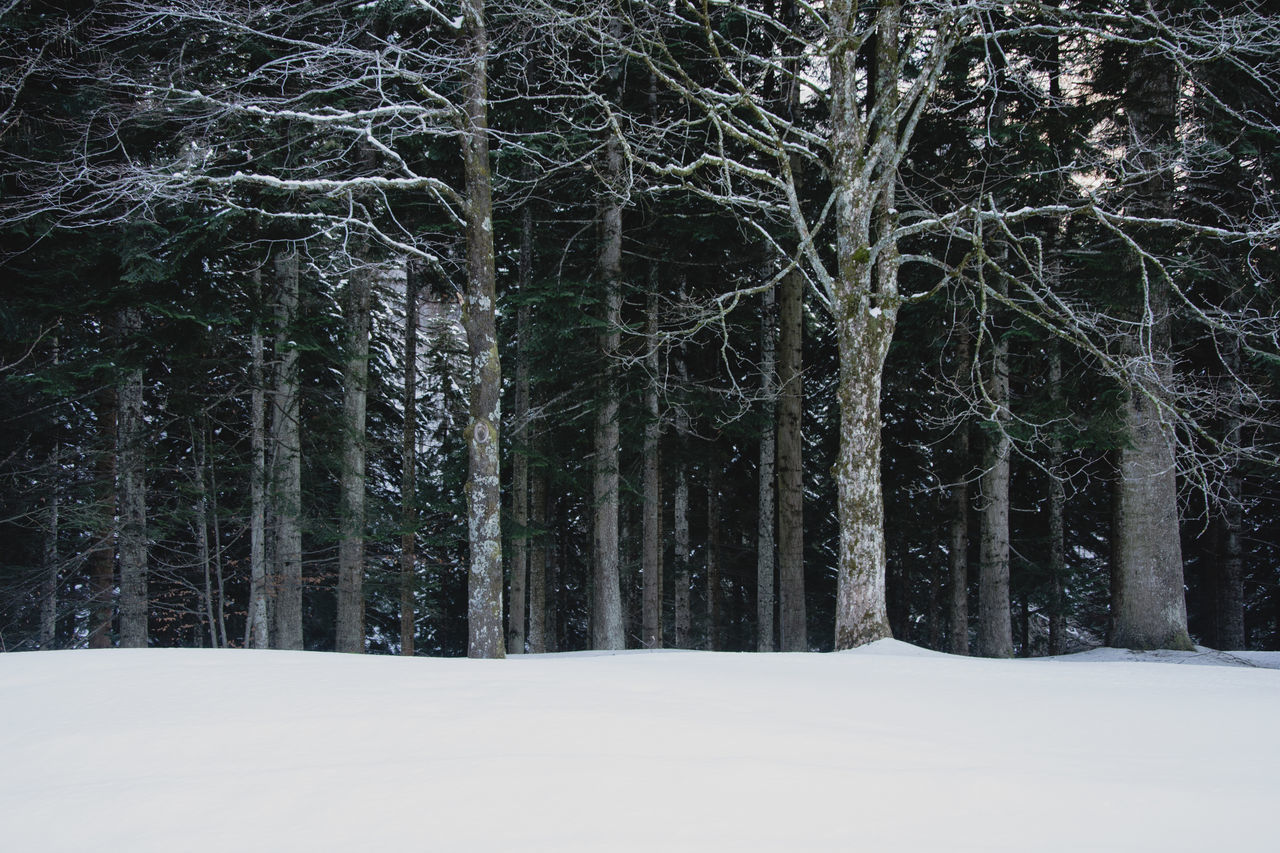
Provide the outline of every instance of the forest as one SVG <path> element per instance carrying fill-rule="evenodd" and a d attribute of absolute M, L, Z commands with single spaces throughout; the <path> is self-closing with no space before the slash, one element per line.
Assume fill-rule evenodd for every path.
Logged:
<path fill-rule="evenodd" d="M 1280 4 L 1270 0 L 666 0 L 70 0 L 0 1 L 0 648 L 231 647 L 484 657 L 526 652 L 665 647 L 761 652 L 848 649 L 890 637 L 935 650 L 999 658 L 1059 654 L 1104 645 L 1135 649 L 1280 649 L 1280 186 Z"/>

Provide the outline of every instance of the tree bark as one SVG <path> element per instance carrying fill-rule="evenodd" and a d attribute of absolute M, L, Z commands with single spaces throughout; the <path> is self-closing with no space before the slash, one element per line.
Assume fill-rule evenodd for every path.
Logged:
<path fill-rule="evenodd" d="M 1115 492 L 1112 609 L 1111 646 L 1141 649 L 1166 648 L 1193 649 L 1188 633 L 1177 500 L 1174 433 L 1159 407 L 1172 377 L 1167 353 L 1170 341 L 1168 284 L 1159 272 L 1144 273 L 1144 260 L 1134 257 L 1130 262 L 1134 290 L 1146 297 L 1135 300 L 1133 315 L 1145 328 L 1127 341 L 1133 386 L 1121 413 L 1128 441 L 1118 452 L 1118 480 Z M 1163 164 L 1162 150 L 1176 144 L 1177 127 L 1178 71 L 1168 58 L 1143 54 L 1129 62 L 1129 77 L 1124 99 L 1132 150 L 1130 159 L 1140 178 L 1133 192 L 1132 210 L 1137 214 L 1158 217 L 1171 214 L 1175 177 Z"/>
<path fill-rule="evenodd" d="M 593 647 L 599 649 L 621 649 L 625 647 L 620 580 L 618 528 L 619 522 L 619 444 L 617 364 L 620 343 L 622 210 L 621 200 L 614 194 L 622 169 L 622 155 L 617 140 L 611 137 L 606 144 L 607 195 L 601 206 L 601 234 L 600 271 L 604 288 L 602 325 L 599 340 L 603 358 L 602 385 L 596 413 L 593 498 L 594 502 L 594 535 L 592 633 Z"/>
<path fill-rule="evenodd" d="M 803 406 L 802 358 L 804 278 L 797 270 L 782 278 L 778 304 L 779 311 L 777 437 L 777 549 L 780 645 L 782 651 L 791 652 L 808 650 L 804 575 L 802 414 Z"/>
<path fill-rule="evenodd" d="M 345 309 L 346 337 L 343 390 L 342 460 L 340 482 L 336 650 L 345 653 L 363 653 L 365 644 L 363 579 L 365 554 L 366 428 L 372 283 L 372 272 L 366 268 L 350 270 L 348 278 Z"/>
<path fill-rule="evenodd" d="M 277 253 L 274 259 L 275 297 L 275 349 L 276 369 L 272 405 L 272 464 L 271 493 L 274 505 L 275 535 L 273 580 L 275 629 L 272 638 L 275 649 L 300 650 L 303 646 L 302 605 L 301 478 L 299 349 L 293 338 L 299 303 L 299 257 L 295 247 Z"/>
<path fill-rule="evenodd" d="M 118 536 L 120 579 L 120 646 L 127 648 L 146 648 L 148 640 L 148 621 L 146 495 L 144 396 L 144 375 L 142 367 L 133 367 L 124 374 L 118 393 L 119 400 L 117 442 L 120 525 Z M 121 313 L 121 333 L 126 345 L 136 345 L 135 339 L 142 329 L 142 315 L 136 308 L 128 308 Z"/>
<path fill-rule="evenodd" d="M 837 580 L 835 649 L 846 649 L 891 636 L 885 601 L 886 552 L 883 522 L 884 514 L 880 465 L 880 397 L 884 362 L 894 330 L 898 308 L 897 279 L 900 257 L 892 235 L 897 217 L 895 202 L 898 88 L 899 1 L 887 0 L 876 9 L 874 73 L 871 97 L 878 120 L 869 126 L 862 117 L 857 59 L 839 40 L 832 43 L 833 178 L 836 183 L 836 273 L 832 303 L 836 321 L 840 363 L 838 386 L 842 428 L 836 468 L 840 546 Z M 841 26 L 853 26 L 857 5 L 840 0 L 832 7 Z"/>
<path fill-rule="evenodd" d="M 470 397 L 467 442 L 469 454 L 467 493 L 470 558 L 468 577 L 468 657 L 499 658 L 505 655 L 503 627 L 500 479 L 499 457 L 501 372 L 497 344 L 495 307 L 496 284 L 488 130 L 487 63 L 488 49 L 484 0 L 464 0 L 462 8 L 467 41 L 464 99 L 463 160 L 465 179 L 465 226 L 467 250 L 467 289 L 463 314 L 470 356 Z"/>
<path fill-rule="evenodd" d="M 758 472 L 757 577 L 757 652 L 771 652 L 776 650 L 774 612 L 776 605 L 774 579 L 776 568 L 775 539 L 774 533 L 777 515 L 775 505 L 777 402 L 776 350 L 777 346 L 777 310 L 775 289 L 771 286 L 762 294 L 761 329 L 761 394 L 767 414 L 764 419 L 760 438 Z"/>

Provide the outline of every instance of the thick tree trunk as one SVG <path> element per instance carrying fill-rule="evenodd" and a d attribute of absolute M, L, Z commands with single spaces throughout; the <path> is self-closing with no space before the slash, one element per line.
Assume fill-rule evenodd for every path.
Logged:
<path fill-rule="evenodd" d="M 118 393 L 119 405 L 117 440 L 120 525 L 118 537 L 120 577 L 120 647 L 146 648 L 148 640 L 148 623 L 146 493 L 144 398 L 144 376 L 141 366 L 129 370 L 122 379 Z M 142 331 L 142 319 L 139 310 L 131 308 L 121 314 L 121 335 L 128 344 Z"/>
<path fill-rule="evenodd" d="M 501 372 L 497 344 L 495 305 L 496 283 L 488 130 L 487 69 L 488 44 L 483 0 L 464 0 L 462 10 L 468 39 L 466 76 L 464 81 L 465 123 L 462 143 L 465 178 L 465 214 L 467 254 L 467 287 L 464 316 L 470 359 L 470 399 L 467 438 L 469 457 L 467 492 L 470 559 L 468 578 L 468 657 L 492 658 L 505 656 L 503 626 L 500 479 L 499 461 Z"/>
<path fill-rule="evenodd" d="M 881 432 L 880 415 L 881 377 L 894 317 L 883 309 L 875 311 L 864 296 L 862 306 L 853 309 L 838 330 L 840 369 L 838 389 L 841 414 L 841 439 L 835 471 L 837 488 L 840 543 L 837 584 L 835 649 L 848 649 L 891 636 L 886 608 L 885 585 L 886 552 L 883 521 L 884 515 L 880 469 Z"/>
<path fill-rule="evenodd" d="M 594 535 L 592 631 L 593 647 L 599 649 L 621 649 L 625 647 L 620 581 L 618 528 L 619 524 L 619 444 L 617 364 L 620 343 L 622 210 L 620 199 L 612 194 L 622 169 L 622 157 L 618 142 L 612 136 L 606 145 L 607 196 L 602 205 L 600 271 L 604 286 L 602 328 L 599 338 L 604 363 L 601 392 L 596 411 L 593 500 L 594 504 Z"/>
<path fill-rule="evenodd" d="M 346 653 L 363 653 L 365 643 L 363 586 L 365 547 L 366 437 L 366 421 L 372 282 L 372 272 L 362 268 L 349 272 L 345 307 L 346 339 L 343 390 L 342 461 L 340 479 L 336 651 Z"/>
<path fill-rule="evenodd" d="M 114 607 L 113 599 L 116 545 L 116 521 L 117 499 L 115 483 L 116 473 L 116 444 L 118 400 L 114 385 L 106 385 L 96 394 L 96 417 L 99 431 L 95 465 L 95 512 L 97 527 L 88 560 L 90 591 L 89 635 L 88 640 L 89 648 L 111 648 Z"/>
<path fill-rule="evenodd" d="M 897 216 L 894 194 L 896 170 L 890 166 L 897 146 L 899 3 L 887 0 L 876 11 L 875 73 L 870 95 L 879 120 L 867 129 L 861 117 L 861 94 L 855 56 L 836 43 L 832 60 L 833 144 L 837 153 L 832 170 L 836 180 L 837 272 L 833 299 L 840 363 L 838 393 L 841 412 L 841 439 L 835 470 L 840 531 L 835 637 L 835 649 L 851 648 L 891 636 L 885 597 L 886 556 L 880 458 L 880 397 L 883 369 L 896 321 L 899 254 L 892 236 Z M 857 5 L 837 2 L 838 20 L 851 22 Z M 878 168 L 868 171 L 864 152 Z"/>
<path fill-rule="evenodd" d="M 645 359 L 647 378 L 645 394 L 646 419 L 644 430 L 643 461 L 642 569 L 643 589 L 641 644 L 643 648 L 659 648 L 663 646 L 662 601 L 663 571 L 661 547 L 661 488 L 659 450 L 661 431 L 659 396 L 660 369 L 657 337 L 657 311 L 656 276 L 652 276 L 647 306 L 646 330 L 647 338 Z"/>
<path fill-rule="evenodd" d="M 803 408 L 802 355 L 804 278 L 797 270 L 782 278 L 778 304 L 779 312 L 777 438 L 777 549 L 780 645 L 782 652 L 807 651 L 807 637 L 804 573 L 802 412 Z"/>
<path fill-rule="evenodd" d="M 1170 341 L 1168 284 L 1157 270 L 1143 276 L 1143 259 L 1133 257 L 1131 276 L 1135 292 L 1146 296 L 1136 299 L 1132 314 L 1145 328 L 1131 336 L 1127 346 L 1134 386 L 1121 412 L 1128 440 L 1118 453 L 1118 482 L 1115 494 L 1114 565 L 1112 597 L 1112 646 L 1143 649 L 1160 648 L 1192 649 L 1187 624 L 1175 470 L 1175 437 L 1159 406 L 1172 378 L 1167 356 Z M 1144 55 L 1131 60 L 1124 107 L 1132 140 L 1131 159 L 1141 178 L 1134 188 L 1133 213 L 1164 217 L 1171 213 L 1175 176 L 1161 167 L 1162 149 L 1176 144 L 1177 125 L 1178 73 L 1173 63 L 1163 57 Z"/>
<path fill-rule="evenodd" d="M 758 472 L 757 575 L 757 651 L 772 652 L 776 649 L 774 615 L 776 605 L 774 580 L 776 568 L 775 537 L 776 511 L 775 507 L 777 389 L 776 360 L 777 338 L 777 310 L 775 289 L 771 287 L 763 292 L 761 318 L 761 396 L 767 413 L 760 437 Z"/>
<path fill-rule="evenodd" d="M 273 641 L 275 649 L 300 650 L 303 646 L 302 607 L 301 479 L 299 350 L 292 338 L 299 304 L 299 257 L 295 247 L 279 252 L 274 259 L 275 297 L 275 347 L 276 369 L 272 406 L 272 466 L 271 491 L 274 507 L 275 529 L 273 587 L 275 592 Z"/>
<path fill-rule="evenodd" d="M 255 318 L 251 329 L 250 350 L 251 363 L 250 436 L 251 457 L 250 480 L 250 594 L 246 624 L 245 646 L 258 649 L 270 648 L 270 637 L 268 604 L 269 596 L 266 555 L 266 419 L 264 355 L 264 343 L 259 321 Z M 255 296 L 261 296 L 260 276 L 255 275 Z"/>
<path fill-rule="evenodd" d="M 415 623 L 416 551 L 415 536 L 417 519 L 416 506 L 417 432 L 417 388 L 420 268 L 410 261 L 406 266 L 403 402 L 403 417 L 401 455 L 401 514 L 400 518 L 401 538 L 399 589 L 401 655 L 413 656 L 415 652 Z"/>

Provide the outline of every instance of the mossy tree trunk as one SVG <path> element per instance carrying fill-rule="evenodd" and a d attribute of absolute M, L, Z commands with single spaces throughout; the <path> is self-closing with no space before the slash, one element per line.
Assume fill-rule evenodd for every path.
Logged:
<path fill-rule="evenodd" d="M 488 46 L 484 0 L 464 0 L 462 8 L 467 41 L 465 78 L 463 82 L 464 118 L 462 142 L 465 183 L 465 216 L 467 283 L 464 305 L 464 317 L 470 364 L 469 420 L 466 435 L 469 463 L 466 489 L 470 551 L 468 579 L 468 657 L 501 658 L 505 655 L 503 631 L 503 576 L 500 521 L 499 418 L 501 379 L 495 316 L 496 284 L 488 130 L 487 71 Z"/>

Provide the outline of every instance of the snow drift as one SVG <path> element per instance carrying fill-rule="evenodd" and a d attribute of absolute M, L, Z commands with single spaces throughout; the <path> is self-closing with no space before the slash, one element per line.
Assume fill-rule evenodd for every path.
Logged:
<path fill-rule="evenodd" d="M 950 657 L 887 641 L 856 652 L 833 654 L 721 654 L 670 651 L 511 657 L 504 661 L 340 656 L 335 654 L 196 650 L 81 651 L 0 655 L 0 847 L 12 851 L 239 851 L 760 850 L 925 851 L 1274 850 L 1273 812 L 1280 789 L 1280 671 L 1248 666 L 1174 666 L 1106 660 L 996 661 Z"/>

